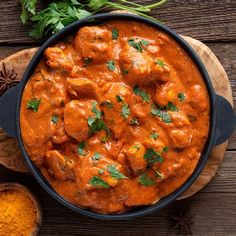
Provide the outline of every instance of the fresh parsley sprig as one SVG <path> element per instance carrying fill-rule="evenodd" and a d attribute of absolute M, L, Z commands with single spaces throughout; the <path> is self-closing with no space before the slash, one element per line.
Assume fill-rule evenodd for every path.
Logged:
<path fill-rule="evenodd" d="M 160 0 L 153 4 L 144 5 L 136 3 L 132 1 L 124 0 L 118 0 L 115 2 L 108 0 L 89 0 L 85 1 L 69 0 L 62 0 L 55 2 L 50 3 L 46 8 L 36 13 L 36 6 L 37 0 L 21 0 L 22 12 L 20 17 L 23 24 L 25 24 L 29 19 L 29 14 L 33 15 L 30 20 L 34 23 L 33 28 L 29 33 L 30 36 L 36 39 L 41 39 L 44 37 L 57 32 L 65 26 L 75 21 L 100 12 L 114 10 L 125 10 L 157 21 L 157 20 L 148 15 L 152 9 L 159 7 L 168 1 L 166 0 Z M 113 32 L 113 38 L 115 39 L 118 37 L 117 32 Z"/>

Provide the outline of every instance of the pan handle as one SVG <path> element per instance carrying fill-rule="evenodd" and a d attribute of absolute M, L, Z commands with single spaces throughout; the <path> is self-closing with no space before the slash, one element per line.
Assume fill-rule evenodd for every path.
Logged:
<path fill-rule="evenodd" d="M 0 127 L 4 129 L 7 133 L 9 136 L 16 137 L 16 105 L 19 88 L 20 87 L 16 86 L 7 90 L 0 98 Z"/>
<path fill-rule="evenodd" d="M 219 95 L 216 95 L 216 113 L 217 121 L 216 128 L 215 145 L 219 145 L 223 143 L 230 137 L 234 130 L 236 125 L 236 116 L 233 108 L 229 102 L 223 97 Z"/>

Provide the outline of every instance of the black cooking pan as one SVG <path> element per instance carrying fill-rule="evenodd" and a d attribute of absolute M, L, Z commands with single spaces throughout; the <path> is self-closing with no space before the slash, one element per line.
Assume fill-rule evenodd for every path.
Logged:
<path fill-rule="evenodd" d="M 22 153 L 29 168 L 34 176 L 41 185 L 50 195 L 69 208 L 84 215 L 100 219 L 127 219 L 148 214 L 161 209 L 175 200 L 191 185 L 201 172 L 213 147 L 222 143 L 228 139 L 232 133 L 236 124 L 236 119 L 233 108 L 227 100 L 216 94 L 213 88 L 208 74 L 204 66 L 199 58 L 190 46 L 178 35 L 167 27 L 156 22 L 139 16 L 128 14 L 110 14 L 101 14 L 89 17 L 85 19 L 77 21 L 64 28 L 58 33 L 49 38 L 39 49 L 29 64 L 19 85 L 8 90 L 0 99 L 0 126 L 11 136 L 16 137 L 17 140 Z M 109 20 L 127 20 L 143 22 L 167 34 L 175 40 L 186 52 L 197 66 L 203 78 L 207 88 L 210 100 L 210 125 L 209 134 L 205 145 L 198 163 L 194 171 L 184 184 L 175 191 L 165 197 L 155 204 L 150 206 L 139 207 L 127 212 L 119 214 L 103 214 L 95 213 L 89 210 L 83 209 L 74 205 L 56 193 L 31 160 L 26 151 L 23 144 L 20 127 L 20 108 L 22 96 L 24 88 L 43 56 L 44 50 L 48 47 L 54 45 L 66 37 L 75 33 L 83 26 L 97 24 Z"/>

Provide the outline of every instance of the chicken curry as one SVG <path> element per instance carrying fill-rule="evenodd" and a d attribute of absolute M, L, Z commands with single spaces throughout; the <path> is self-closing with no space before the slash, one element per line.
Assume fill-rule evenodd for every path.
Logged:
<path fill-rule="evenodd" d="M 167 195 L 182 185 L 192 173 L 199 159 L 208 135 L 210 106 L 207 90 L 201 75 L 196 66 L 184 50 L 169 36 L 143 23 L 118 20 L 94 26 L 84 26 L 74 35 L 45 50 L 44 57 L 40 63 L 25 87 L 21 103 L 20 118 L 20 124 L 23 141 L 26 149 L 31 159 L 55 190 L 66 199 L 76 205 L 96 212 L 108 214 L 124 212 L 134 207 L 154 204 Z"/>

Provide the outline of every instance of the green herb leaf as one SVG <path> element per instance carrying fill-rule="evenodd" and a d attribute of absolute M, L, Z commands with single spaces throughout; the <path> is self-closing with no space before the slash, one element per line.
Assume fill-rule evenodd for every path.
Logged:
<path fill-rule="evenodd" d="M 141 146 L 139 145 L 134 145 L 134 149 L 135 148 L 139 150 Z"/>
<path fill-rule="evenodd" d="M 149 44 L 150 43 L 146 40 L 141 40 L 140 43 L 144 46 L 148 46 Z"/>
<path fill-rule="evenodd" d="M 169 113 L 168 114 L 165 110 L 157 109 L 155 105 L 152 105 L 151 112 L 152 115 L 157 116 L 162 119 L 162 121 L 168 124 L 172 122 L 172 120 Z"/>
<path fill-rule="evenodd" d="M 113 40 L 117 40 L 119 36 L 119 32 L 118 29 L 114 28 L 112 28 L 112 38 Z"/>
<path fill-rule="evenodd" d="M 41 101 L 41 99 L 33 98 L 33 99 L 27 102 L 27 109 L 31 109 L 35 112 L 37 112 L 39 107 L 39 105 Z"/>
<path fill-rule="evenodd" d="M 134 39 L 129 39 L 128 42 L 128 44 L 136 49 L 137 51 L 142 52 L 143 50 L 143 46 L 148 46 L 149 44 L 149 42 L 145 40 L 142 40 L 138 42 Z"/>
<path fill-rule="evenodd" d="M 122 107 L 121 116 L 126 119 L 128 118 L 131 113 L 130 114 L 129 105 L 125 103 L 124 103 Z"/>
<path fill-rule="evenodd" d="M 165 64 L 164 64 L 163 60 L 158 59 L 154 62 L 157 64 L 161 67 L 163 68 Z"/>
<path fill-rule="evenodd" d="M 102 115 L 101 111 L 97 109 L 97 104 L 99 103 L 95 102 L 92 102 L 92 111 L 96 116 L 96 118 L 101 119 L 101 115 Z"/>
<path fill-rule="evenodd" d="M 112 165 L 108 165 L 107 168 L 108 171 L 112 178 L 119 179 L 121 179 L 128 178 L 120 172 L 119 171 L 115 166 L 111 164 Z"/>
<path fill-rule="evenodd" d="M 185 96 L 184 93 L 180 92 L 179 94 L 178 92 L 178 97 L 181 102 L 183 102 L 185 100 Z"/>
<path fill-rule="evenodd" d="M 168 152 L 167 151 L 169 150 L 169 147 L 165 146 L 164 148 L 163 146 L 162 153 Z"/>
<path fill-rule="evenodd" d="M 28 18 L 28 13 L 32 13 L 30 14 L 35 15 L 35 11 L 37 0 L 21 0 L 22 10 L 20 17 L 21 20 L 24 25 L 27 22 Z"/>
<path fill-rule="evenodd" d="M 51 119 L 52 122 L 56 124 L 58 121 L 58 116 L 57 115 L 53 115 Z"/>
<path fill-rule="evenodd" d="M 150 177 L 149 178 L 147 174 L 144 174 L 140 176 L 138 180 L 139 183 L 145 186 L 151 186 L 156 184 Z"/>
<path fill-rule="evenodd" d="M 97 152 L 96 151 L 92 157 L 92 160 L 96 161 L 100 159 L 100 153 Z"/>
<path fill-rule="evenodd" d="M 84 156 L 88 155 L 87 154 L 85 151 L 86 146 L 86 142 L 84 141 L 81 142 L 80 141 L 77 147 L 77 150 L 79 154 L 79 155 Z"/>
<path fill-rule="evenodd" d="M 150 149 L 147 149 L 144 155 L 144 159 L 146 159 L 146 160 L 149 164 L 153 164 L 158 162 L 161 163 L 162 163 L 164 159 L 162 158 L 164 157 L 162 157 L 160 152 L 156 152 L 153 148 L 148 148 Z"/>
<path fill-rule="evenodd" d="M 131 118 L 130 125 L 139 125 L 139 122 L 137 118 L 133 118 L 132 120 Z"/>
<path fill-rule="evenodd" d="M 179 111 L 179 110 L 172 102 L 168 102 L 168 103 L 165 109 L 168 111 Z"/>
<path fill-rule="evenodd" d="M 157 139 L 159 136 L 159 134 L 154 132 L 152 132 L 150 136 L 150 138 Z"/>
<path fill-rule="evenodd" d="M 84 67 L 86 67 L 92 63 L 92 59 L 90 58 L 85 58 L 83 59 Z"/>
<path fill-rule="evenodd" d="M 148 94 L 143 90 L 142 90 L 137 86 L 133 87 L 133 89 L 134 93 L 142 98 L 145 102 L 149 103 L 150 102 L 150 98 Z"/>
<path fill-rule="evenodd" d="M 101 106 L 106 106 L 110 109 L 114 107 L 114 104 L 109 101 L 103 101 L 101 104 Z"/>
<path fill-rule="evenodd" d="M 155 170 L 155 177 L 160 178 L 164 177 L 163 176 L 159 171 Z"/>
<path fill-rule="evenodd" d="M 34 24 L 32 29 L 29 34 L 32 38 L 40 39 L 50 34 L 54 34 L 67 25 L 73 22 L 92 15 L 96 13 L 105 9 L 110 9 L 125 10 L 145 17 L 153 20 L 158 21 L 145 13 L 151 12 L 151 9 L 158 7 L 165 3 L 168 0 L 162 0 L 148 5 L 140 4 L 130 1 L 125 0 L 121 0 L 117 2 L 106 0 L 90 0 L 86 1 L 68 0 L 62 0 L 60 1 L 52 2 L 44 9 L 36 13 L 31 19 Z M 28 17 L 27 11 L 33 14 L 35 13 L 35 6 L 36 0 L 21 0 L 22 6 L 22 10 L 21 19 L 24 24 L 27 21 Z M 146 47 L 148 41 L 142 40 L 136 44 L 138 44 L 137 48 L 142 52 L 142 47 Z M 117 33 L 113 34 L 113 38 L 117 37 Z"/>
<path fill-rule="evenodd" d="M 110 188 L 110 185 L 108 184 L 99 177 L 98 176 L 94 176 L 91 180 L 90 178 L 89 184 L 94 185 L 92 186 L 97 186 L 102 187 L 106 189 Z"/>
<path fill-rule="evenodd" d="M 105 170 L 103 169 L 99 169 L 98 174 L 102 175 L 103 174 Z"/>
<path fill-rule="evenodd" d="M 113 60 L 109 60 L 107 63 L 107 66 L 110 71 L 114 71 L 115 69 L 115 62 Z"/>
<path fill-rule="evenodd" d="M 122 102 L 123 100 L 120 95 L 116 95 L 116 98 L 117 102 Z"/>
<path fill-rule="evenodd" d="M 102 130 L 105 130 L 107 135 L 106 139 L 107 141 L 110 136 L 110 131 L 108 127 L 106 126 L 105 122 L 101 119 L 102 115 L 102 113 L 101 111 L 97 109 L 97 102 L 93 102 L 92 105 L 92 111 L 95 115 L 95 117 L 88 117 L 88 124 L 90 128 L 89 133 L 88 132 L 89 137 L 93 135 L 93 134 Z"/>
<path fill-rule="evenodd" d="M 107 4 L 108 0 L 89 0 L 89 4 L 88 5 L 91 9 L 95 11 L 98 10 L 98 9 L 103 7 Z"/>
<path fill-rule="evenodd" d="M 68 1 L 63 1 L 53 2 L 49 4 L 46 8 L 41 11 L 39 11 L 36 15 L 31 18 L 31 21 L 35 23 L 33 26 L 33 29 L 29 32 L 29 36 L 34 38 L 36 39 L 40 39 L 49 34 L 53 34 L 57 32 L 67 25 L 68 25 L 73 22 L 92 15 L 92 12 L 82 9 L 85 5 L 86 4 L 81 4 L 75 0 L 71 0 L 70 2 Z"/>

